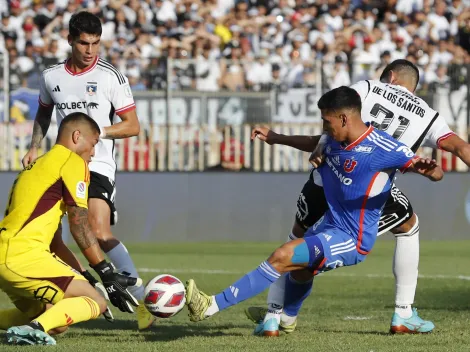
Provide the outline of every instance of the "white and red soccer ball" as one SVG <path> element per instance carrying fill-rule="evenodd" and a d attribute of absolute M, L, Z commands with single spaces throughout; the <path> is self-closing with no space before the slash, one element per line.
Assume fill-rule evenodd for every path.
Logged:
<path fill-rule="evenodd" d="M 159 275 L 149 281 L 145 288 L 144 301 L 145 306 L 150 313 L 159 318 L 169 318 L 180 312 L 184 306 L 185 302 L 185 288 L 182 282 L 177 278 L 168 274 L 162 274 L 164 275 Z"/>

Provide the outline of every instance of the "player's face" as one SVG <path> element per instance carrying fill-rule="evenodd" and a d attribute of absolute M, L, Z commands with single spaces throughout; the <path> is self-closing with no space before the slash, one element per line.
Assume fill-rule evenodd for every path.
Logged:
<path fill-rule="evenodd" d="M 82 129 L 76 141 L 76 153 L 80 156 L 87 162 L 91 162 L 91 158 L 95 155 L 95 147 L 99 140 L 99 134 L 91 131 L 87 129 Z"/>
<path fill-rule="evenodd" d="M 346 131 L 345 127 L 343 114 L 339 114 L 333 111 L 328 111 L 322 110 L 321 113 L 322 113 L 323 127 L 324 131 L 330 136 L 334 139 L 339 142 L 343 142 L 346 138 Z"/>
<path fill-rule="evenodd" d="M 73 39 L 69 35 L 69 43 L 71 43 L 72 49 L 72 55 L 76 63 L 82 67 L 86 67 L 92 64 L 99 52 L 100 48 L 100 36 L 93 34 L 81 33 L 80 37 Z"/>

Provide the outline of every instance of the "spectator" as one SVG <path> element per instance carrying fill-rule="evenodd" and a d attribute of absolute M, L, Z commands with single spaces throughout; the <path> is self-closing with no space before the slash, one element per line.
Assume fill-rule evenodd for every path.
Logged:
<path fill-rule="evenodd" d="M 320 80 L 316 75 L 316 62 L 322 59 L 327 86 L 335 85 L 334 80 L 346 82 L 346 70 L 353 80 L 376 77 L 377 72 L 388 59 L 408 58 L 436 74 L 438 65 L 454 65 L 448 74 L 452 89 L 462 84 L 459 63 L 470 63 L 470 12 L 468 0 L 450 0 L 336 1 L 268 0 L 260 2 L 253 0 L 95 0 L 79 1 L 57 0 L 11 0 L 0 2 L 1 24 L 0 51 L 12 53 L 15 63 L 13 85 L 37 87 L 37 74 L 46 66 L 67 58 L 70 49 L 67 38 L 69 17 L 83 7 L 96 14 L 103 21 L 102 50 L 100 55 L 124 71 L 138 72 L 142 84 L 151 89 L 166 89 L 169 82 L 171 89 L 225 89 L 234 91 L 253 90 L 282 86 L 293 88 L 315 86 Z M 204 77 L 204 66 L 209 60 L 219 61 L 220 73 L 211 66 L 210 76 Z M 206 44 L 210 45 L 210 51 L 203 52 Z M 170 66 L 166 59 L 174 60 Z M 173 67 L 168 74 L 167 67 Z M 340 70 L 333 74 L 335 67 Z"/>
<path fill-rule="evenodd" d="M 221 73 L 220 67 L 218 62 L 211 57 L 211 45 L 208 43 L 204 45 L 202 53 L 198 58 L 196 62 L 196 89 L 202 91 L 218 91 L 220 87 Z"/>

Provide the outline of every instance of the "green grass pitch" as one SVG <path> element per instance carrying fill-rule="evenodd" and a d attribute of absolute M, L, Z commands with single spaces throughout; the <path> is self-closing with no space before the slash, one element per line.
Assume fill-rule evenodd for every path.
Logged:
<path fill-rule="evenodd" d="M 266 293 L 225 311 L 204 322 L 198 323 L 189 322 L 186 309 L 171 319 L 160 319 L 151 330 L 138 334 L 132 315 L 119 313 L 113 308 L 117 321 L 111 325 L 101 317 L 97 320 L 72 326 L 66 334 L 57 337 L 58 346 L 52 348 L 40 347 L 11 347 L 4 344 L 4 333 L 0 338 L 0 351 L 4 352 L 24 350 L 73 351 L 131 351 L 135 352 L 158 351 L 327 351 L 468 351 L 470 338 L 470 272 L 469 267 L 470 241 L 448 242 L 421 242 L 420 277 L 415 305 L 423 318 L 433 320 L 436 325 L 435 331 L 429 335 L 395 336 L 388 334 L 389 325 L 394 305 L 394 282 L 391 270 L 394 241 L 379 239 L 374 249 L 365 262 L 355 267 L 339 269 L 316 278 L 312 295 L 305 303 L 299 322 L 297 331 L 290 335 L 281 334 L 280 338 L 259 338 L 251 335 L 254 325 L 245 318 L 243 311 L 248 305 L 261 305 L 265 303 Z M 142 269 L 142 277 L 147 280 L 163 272 L 175 275 L 183 281 L 192 277 L 206 293 L 216 293 L 236 280 L 244 273 L 254 268 L 271 253 L 278 243 L 184 243 L 180 244 L 141 244 L 128 246 L 138 267 Z M 6 296 L 0 293 L 0 307 L 6 308 L 11 306 Z"/>

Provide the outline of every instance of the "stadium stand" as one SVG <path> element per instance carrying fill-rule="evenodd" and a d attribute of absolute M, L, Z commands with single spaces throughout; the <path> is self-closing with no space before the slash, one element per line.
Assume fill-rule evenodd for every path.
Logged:
<path fill-rule="evenodd" d="M 449 85 L 456 89 L 466 77 L 460 65 L 470 63 L 470 0 L 392 0 L 386 1 L 364 0 L 306 0 L 241 0 L 179 0 L 74 0 L 4 0 L 0 2 L 1 24 L 0 51 L 6 50 L 10 57 L 10 86 L 12 90 L 21 87 L 38 88 L 38 76 L 43 68 L 67 57 L 69 49 L 67 38 L 67 24 L 71 14 L 82 8 L 97 14 L 103 20 L 102 55 L 128 75 L 133 90 L 164 89 L 168 83 L 180 90 L 193 89 L 204 91 L 232 90 L 236 91 L 265 90 L 273 88 L 312 87 L 321 79 L 324 87 L 332 88 L 365 78 L 375 78 L 386 63 L 398 58 L 406 58 L 418 64 L 422 70 L 421 89 L 435 89 L 442 85 Z M 195 64 L 178 63 L 172 67 L 172 80 L 167 82 L 167 59 L 197 59 Z M 312 65 L 318 59 L 326 64 L 321 77 L 316 77 Z M 211 63 L 218 58 L 217 65 Z"/>

